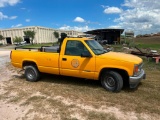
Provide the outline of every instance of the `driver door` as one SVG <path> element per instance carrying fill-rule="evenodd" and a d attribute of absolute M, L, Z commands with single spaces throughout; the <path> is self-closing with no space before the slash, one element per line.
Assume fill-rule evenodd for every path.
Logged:
<path fill-rule="evenodd" d="M 82 42 L 77 40 L 68 40 L 66 44 L 66 48 L 64 53 L 65 54 L 60 56 L 61 61 L 60 74 L 63 75 L 77 77 L 92 79 L 94 79 L 95 69 L 95 57 L 81 57 L 81 54 L 84 52 L 89 52 L 88 50 Z"/>

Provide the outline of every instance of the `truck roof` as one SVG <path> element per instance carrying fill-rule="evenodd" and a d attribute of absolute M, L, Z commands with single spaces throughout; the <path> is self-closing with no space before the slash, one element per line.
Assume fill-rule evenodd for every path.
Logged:
<path fill-rule="evenodd" d="M 85 37 L 67 37 L 64 39 L 75 40 L 93 40 L 93 39 Z"/>

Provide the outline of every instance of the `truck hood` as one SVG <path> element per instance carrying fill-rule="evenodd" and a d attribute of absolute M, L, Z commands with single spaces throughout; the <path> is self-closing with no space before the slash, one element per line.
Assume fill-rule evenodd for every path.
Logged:
<path fill-rule="evenodd" d="M 134 55 L 128 54 L 117 52 L 109 52 L 98 56 L 97 57 L 101 59 L 109 59 L 121 61 L 130 62 L 134 64 L 138 64 L 142 62 L 142 59 L 141 58 Z"/>

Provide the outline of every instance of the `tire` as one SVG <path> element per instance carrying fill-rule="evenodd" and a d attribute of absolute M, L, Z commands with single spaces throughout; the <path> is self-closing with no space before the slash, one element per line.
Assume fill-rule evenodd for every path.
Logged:
<path fill-rule="evenodd" d="M 113 92 L 117 92 L 121 91 L 121 90 L 123 86 L 123 81 L 122 76 L 118 73 L 114 71 L 107 71 L 103 73 L 101 77 L 101 83 L 104 88 L 109 91 Z"/>
<path fill-rule="evenodd" d="M 38 81 L 40 77 L 40 74 L 38 70 L 35 66 L 26 66 L 25 69 L 25 76 L 27 81 L 34 82 Z"/>

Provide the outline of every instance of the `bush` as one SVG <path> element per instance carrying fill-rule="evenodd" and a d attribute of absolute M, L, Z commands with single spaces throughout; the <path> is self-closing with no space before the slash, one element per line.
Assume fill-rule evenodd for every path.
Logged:
<path fill-rule="evenodd" d="M 13 38 L 14 43 L 21 44 L 19 43 L 23 41 L 23 38 L 21 37 L 19 37 L 15 36 L 17 37 Z"/>

